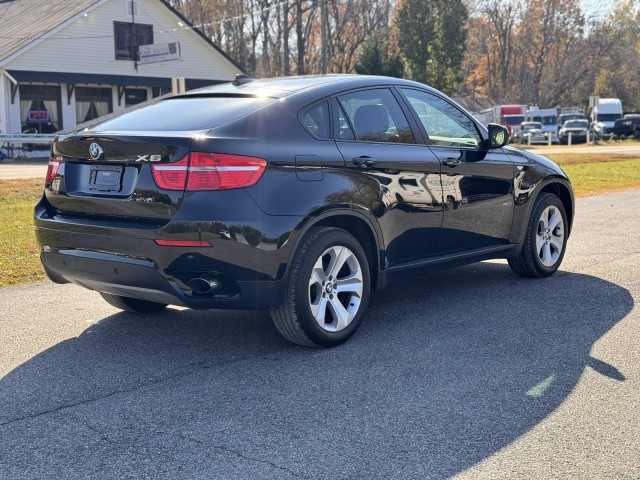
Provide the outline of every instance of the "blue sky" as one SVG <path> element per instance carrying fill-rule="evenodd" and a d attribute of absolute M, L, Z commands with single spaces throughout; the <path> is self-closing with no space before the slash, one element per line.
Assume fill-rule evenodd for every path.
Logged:
<path fill-rule="evenodd" d="M 587 17 L 592 15 L 599 16 L 606 16 L 613 6 L 616 0 L 580 0 L 580 1 Z"/>

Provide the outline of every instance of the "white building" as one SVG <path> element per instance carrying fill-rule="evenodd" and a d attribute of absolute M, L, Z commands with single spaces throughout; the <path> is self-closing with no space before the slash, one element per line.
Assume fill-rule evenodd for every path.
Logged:
<path fill-rule="evenodd" d="M 47 133 L 71 129 L 76 125 L 148 100 L 171 91 L 173 78 L 184 78 L 186 90 L 233 80 L 241 70 L 235 63 L 164 0 L 0 0 L 0 133 Z"/>

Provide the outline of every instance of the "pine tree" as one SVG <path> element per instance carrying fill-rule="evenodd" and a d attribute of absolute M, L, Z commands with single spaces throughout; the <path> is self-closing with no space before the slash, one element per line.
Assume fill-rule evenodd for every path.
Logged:
<path fill-rule="evenodd" d="M 396 10 L 394 17 L 395 32 L 400 53 L 408 68 L 408 73 L 412 79 L 422 82 L 449 93 L 453 93 L 460 80 L 460 72 L 465 51 L 467 10 L 462 0 L 402 0 Z"/>
<path fill-rule="evenodd" d="M 403 68 L 402 61 L 398 54 L 390 53 L 390 45 L 380 34 L 374 34 L 366 43 L 355 67 L 356 72 L 360 74 L 390 76 L 399 78 L 403 76 Z"/>

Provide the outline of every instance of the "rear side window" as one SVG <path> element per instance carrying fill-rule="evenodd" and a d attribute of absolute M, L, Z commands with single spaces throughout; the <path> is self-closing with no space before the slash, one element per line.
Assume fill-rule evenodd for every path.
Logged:
<path fill-rule="evenodd" d="M 308 131 L 309 131 L 316 137 L 320 139 L 331 139 L 330 130 L 330 118 L 328 102 L 324 102 L 307 110 L 302 117 L 303 123 Z"/>
<path fill-rule="evenodd" d="M 205 130 L 231 123 L 277 100 L 272 98 L 238 97 L 182 97 L 161 101 L 155 104 L 139 109 L 98 125 L 92 129 L 98 131 L 178 131 Z"/>

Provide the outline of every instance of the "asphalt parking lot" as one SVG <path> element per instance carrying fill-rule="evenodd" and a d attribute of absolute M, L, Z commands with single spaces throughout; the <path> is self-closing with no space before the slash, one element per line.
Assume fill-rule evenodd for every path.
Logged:
<path fill-rule="evenodd" d="M 578 199 L 576 222 L 562 270 L 549 279 L 522 279 L 512 274 L 505 262 L 487 262 L 430 275 L 384 289 L 372 302 L 369 313 L 358 333 L 347 343 L 330 351 L 299 348 L 281 340 L 266 312 L 198 312 L 173 308 L 153 317 L 120 313 L 81 287 L 43 282 L 0 290 L 0 478 L 219 478 L 223 479 L 344 478 L 511 478 L 640 478 L 640 316 L 636 302 L 640 295 L 640 190 Z"/>

